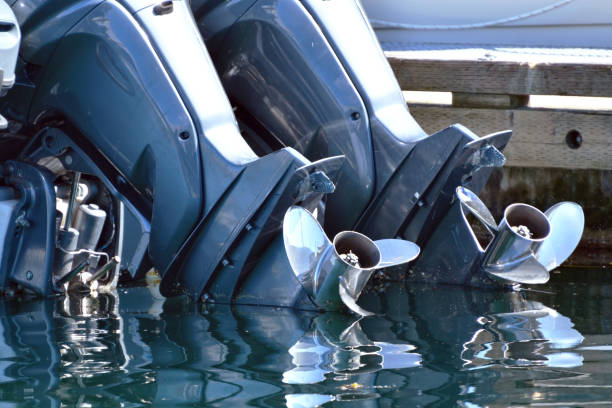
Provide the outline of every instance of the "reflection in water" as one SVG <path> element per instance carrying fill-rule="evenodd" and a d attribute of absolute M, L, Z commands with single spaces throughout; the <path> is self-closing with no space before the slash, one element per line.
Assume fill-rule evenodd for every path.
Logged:
<path fill-rule="evenodd" d="M 312 384 L 324 381 L 327 373 L 334 373 L 338 375 L 353 375 L 359 373 L 373 372 L 386 368 L 405 368 L 419 366 L 421 359 L 418 353 L 409 353 L 416 348 L 408 344 L 395 344 L 384 342 L 377 342 L 370 340 L 359 324 L 359 318 L 351 315 L 328 313 L 316 317 L 313 322 L 312 329 L 294 344 L 289 350 L 294 368 L 283 373 L 283 382 L 291 384 Z"/>
<path fill-rule="evenodd" d="M 360 325 L 360 317 L 327 312 L 316 317 L 311 324 L 311 329 L 288 350 L 292 358 L 292 363 L 295 367 L 283 373 L 282 382 L 290 384 L 312 384 L 324 382 L 333 373 L 332 379 L 344 381 L 360 374 L 373 373 L 385 369 L 398 369 L 416 367 L 420 365 L 422 359 L 418 353 L 411 353 L 416 348 L 409 344 L 397 344 L 371 340 Z M 325 402 L 355 399 L 372 399 L 380 396 L 376 393 L 359 392 L 362 384 L 356 382 L 340 387 L 341 392 L 332 395 L 314 394 L 290 394 L 286 396 L 287 406 L 292 407 L 318 406 Z M 370 380 L 368 384 L 374 383 Z"/>
<path fill-rule="evenodd" d="M 194 304 L 183 298 L 163 299 L 144 288 L 121 289 L 118 294 L 101 294 L 95 297 L 0 303 L 0 401 L 18 405 L 28 400 L 28 406 L 85 406 L 202 405 L 235 406 L 248 404 L 269 406 L 310 407 L 333 401 L 359 401 L 359 406 L 420 405 L 435 404 L 472 406 L 528 402 L 539 395 L 548 395 L 545 386 L 579 375 L 574 370 L 581 370 L 585 353 L 604 353 L 603 349 L 584 346 L 584 337 L 574 328 L 570 319 L 524 294 L 513 292 L 484 292 L 447 287 L 389 285 L 382 294 L 371 290 L 362 296 L 362 305 L 378 315 L 364 318 L 332 313 L 319 314 L 278 308 Z"/>
<path fill-rule="evenodd" d="M 461 356 L 465 363 L 465 367 L 478 368 L 494 364 L 513 366 L 523 366 L 544 365 L 554 367 L 576 367 L 582 365 L 582 356 L 576 353 L 554 351 L 560 349 L 568 349 L 579 345 L 583 340 L 582 335 L 573 328 L 573 324 L 569 318 L 558 314 L 555 310 L 548 308 L 537 302 L 525 302 L 525 310 L 493 315 L 479 319 L 482 326 L 468 342 L 464 343 L 464 350 Z"/>

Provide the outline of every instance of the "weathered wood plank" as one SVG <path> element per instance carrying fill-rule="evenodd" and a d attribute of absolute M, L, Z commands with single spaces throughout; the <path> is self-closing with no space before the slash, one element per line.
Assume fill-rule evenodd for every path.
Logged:
<path fill-rule="evenodd" d="M 532 49 L 450 48 L 437 48 L 425 49 L 421 47 L 415 49 L 393 50 L 385 50 L 386 55 L 403 90 L 524 95 L 554 95 L 599 96 L 608 97 L 612 96 L 612 50 L 573 50 L 572 54 L 565 50 L 541 50 L 537 52 Z"/>
<path fill-rule="evenodd" d="M 474 94 L 472 93 L 452 92 L 452 105 L 456 107 L 473 108 L 485 108 L 508 109 L 512 109 L 527 106 L 529 103 L 530 97 L 529 95 L 487 94 L 480 93 Z"/>
<path fill-rule="evenodd" d="M 514 134 L 504 153 L 507 158 L 507 166 L 524 167 L 543 167 L 554 168 L 612 170 L 612 114 L 605 112 L 598 114 L 590 112 L 521 108 L 522 109 L 475 109 L 459 108 L 448 105 L 410 104 L 410 111 L 420 125 L 430 134 L 456 123 L 461 123 L 479 135 L 484 135 L 506 129 L 512 129 Z M 579 148 L 571 149 L 566 141 L 567 133 L 573 130 L 578 131 L 583 139 Z"/>

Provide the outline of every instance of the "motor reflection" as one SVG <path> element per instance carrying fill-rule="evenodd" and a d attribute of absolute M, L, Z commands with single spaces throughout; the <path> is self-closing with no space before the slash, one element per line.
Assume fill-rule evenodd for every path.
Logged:
<path fill-rule="evenodd" d="M 501 374 L 490 367 L 577 367 L 583 359 L 574 349 L 584 340 L 568 318 L 523 293 L 478 291 L 455 288 L 395 284 L 363 293 L 361 303 L 377 315 L 363 318 L 345 314 L 305 312 L 282 308 L 196 304 L 185 298 L 164 299 L 148 287 L 123 289 L 118 292 L 41 301 L 0 302 L 0 400 L 17 405 L 28 398 L 35 406 L 145 404 L 174 406 L 207 404 L 218 405 L 266 405 L 296 407 L 316 406 L 333 401 L 359 400 L 363 406 L 384 406 L 403 401 L 412 405 L 449 402 L 448 395 L 474 392 L 494 391 Z"/>

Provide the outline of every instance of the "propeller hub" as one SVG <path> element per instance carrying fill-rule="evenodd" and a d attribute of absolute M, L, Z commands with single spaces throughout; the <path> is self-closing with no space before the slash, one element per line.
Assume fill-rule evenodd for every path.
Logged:
<path fill-rule="evenodd" d="M 337 256 L 350 266 L 360 269 L 373 269 L 379 265 L 381 258 L 381 254 L 377 246 L 374 242 L 364 235 L 353 231 L 346 231 L 338 233 L 334 238 L 333 243 Z"/>
<path fill-rule="evenodd" d="M 354 254 L 350 249 L 349 252 L 345 254 L 340 254 L 340 258 L 351 265 L 352 266 L 358 268 L 360 268 L 359 260 L 358 255 Z"/>
<path fill-rule="evenodd" d="M 523 225 L 518 225 L 520 226 L 511 226 L 512 230 L 521 236 L 529 239 L 533 238 L 533 234 L 532 234 L 527 226 Z"/>

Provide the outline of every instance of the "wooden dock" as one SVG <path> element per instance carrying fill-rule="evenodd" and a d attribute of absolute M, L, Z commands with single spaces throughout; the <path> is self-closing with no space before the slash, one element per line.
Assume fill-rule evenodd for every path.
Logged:
<path fill-rule="evenodd" d="M 527 48 L 428 46 L 423 45 L 403 46 L 382 43 L 386 55 L 405 94 L 412 115 L 429 134 L 455 123 L 461 123 L 481 136 L 505 129 L 512 129 L 514 134 L 505 151 L 507 162 L 504 169 L 493 175 L 482 196 L 499 220 L 506 205 L 513 202 L 527 202 L 543 210 L 560 201 L 576 201 L 584 207 L 587 226 L 578 252 L 569 261 L 575 265 L 612 265 L 612 119 L 612 50 L 580 49 L 539 49 Z"/>

